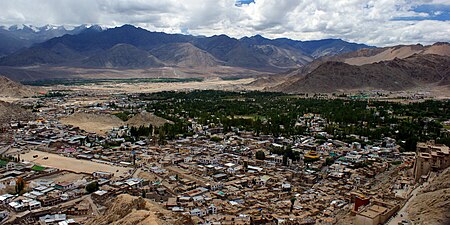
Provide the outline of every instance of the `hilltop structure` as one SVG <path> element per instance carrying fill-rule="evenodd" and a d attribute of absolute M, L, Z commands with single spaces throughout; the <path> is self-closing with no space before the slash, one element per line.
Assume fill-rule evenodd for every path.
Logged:
<path fill-rule="evenodd" d="M 450 159 L 449 146 L 443 145 L 435 144 L 433 140 L 432 142 L 422 143 L 417 143 L 416 161 L 414 165 L 414 178 L 416 182 L 422 182 L 427 179 L 430 172 L 434 170 L 441 170 L 447 168 L 450 164 Z"/>

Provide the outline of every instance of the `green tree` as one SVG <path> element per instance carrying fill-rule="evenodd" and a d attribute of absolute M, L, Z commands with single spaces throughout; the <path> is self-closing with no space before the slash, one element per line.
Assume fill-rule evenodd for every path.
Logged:
<path fill-rule="evenodd" d="M 329 166 L 333 164 L 335 160 L 331 157 L 327 157 L 326 160 L 325 164 L 327 165 L 325 166 Z"/>
<path fill-rule="evenodd" d="M 287 155 L 283 155 L 282 162 L 283 165 L 286 166 L 287 166 L 288 162 L 288 158 Z"/>
<path fill-rule="evenodd" d="M 92 182 L 90 183 L 86 186 L 86 190 L 88 193 L 92 193 L 99 190 L 99 186 L 98 182 L 94 181 L 96 182 Z"/>
<path fill-rule="evenodd" d="M 261 150 L 259 151 L 257 151 L 255 155 L 256 159 L 261 160 L 265 160 L 265 153 Z"/>
<path fill-rule="evenodd" d="M 293 210 L 293 209 L 295 202 L 297 199 L 294 197 L 293 196 L 290 200 L 291 203 L 290 212 L 294 211 Z"/>
<path fill-rule="evenodd" d="M 214 142 L 219 142 L 223 140 L 221 138 L 217 136 L 214 136 L 209 139 Z"/>
<path fill-rule="evenodd" d="M 26 184 L 22 177 L 19 177 L 18 179 L 17 177 L 15 189 L 17 195 L 18 194 L 22 194 L 23 190 L 24 191 Z"/>

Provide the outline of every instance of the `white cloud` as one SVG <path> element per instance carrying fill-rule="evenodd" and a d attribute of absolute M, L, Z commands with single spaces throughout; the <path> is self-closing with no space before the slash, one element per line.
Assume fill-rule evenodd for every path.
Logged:
<path fill-rule="evenodd" d="M 379 46 L 399 44 L 411 44 L 420 43 L 427 44 L 438 41 L 449 41 L 450 33 L 450 21 L 406 21 L 394 20 L 395 18 L 425 16 L 425 14 L 412 11 L 415 6 L 423 4 L 450 4 L 450 0 L 292 0 L 256 0 L 252 3 L 238 7 L 235 0 L 185 0 L 181 1 L 173 0 L 41 0 L 37 1 L 19 0 L 2 0 L 0 4 L 0 20 L 6 25 L 20 24 L 43 25 L 48 24 L 61 25 L 98 24 L 109 27 L 122 25 L 127 23 L 139 26 L 152 30 L 176 33 L 187 31 L 192 34 L 204 35 L 225 34 L 236 37 L 249 36 L 257 34 L 272 38 L 285 37 L 301 40 L 306 40 L 328 38 L 341 38 L 349 41 L 360 42 Z"/>

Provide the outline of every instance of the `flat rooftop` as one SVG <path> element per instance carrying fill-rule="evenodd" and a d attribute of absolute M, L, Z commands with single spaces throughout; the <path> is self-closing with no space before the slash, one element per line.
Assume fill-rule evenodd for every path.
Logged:
<path fill-rule="evenodd" d="M 370 218 L 374 218 L 387 211 L 388 209 L 385 207 L 377 205 L 373 205 L 365 209 L 360 213 L 359 214 L 366 217 Z"/>

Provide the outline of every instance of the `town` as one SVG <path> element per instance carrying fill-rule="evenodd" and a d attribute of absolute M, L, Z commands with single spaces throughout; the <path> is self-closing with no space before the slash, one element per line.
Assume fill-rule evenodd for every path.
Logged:
<path fill-rule="evenodd" d="M 13 121 L 3 125 L 1 136 L 0 184 L 1 220 L 5 224 L 88 224 L 109 210 L 107 202 L 125 195 L 150 200 L 163 209 L 185 217 L 185 224 L 298 224 L 383 224 L 395 221 L 398 213 L 418 189 L 450 165 L 449 145 L 444 141 L 449 140 L 449 123 L 448 102 L 430 101 L 410 106 L 376 100 L 328 99 L 318 96 L 310 98 L 271 93 L 210 91 L 168 92 L 149 94 L 121 94 L 111 95 L 76 92 L 54 91 L 35 99 L 23 99 L 20 104 L 31 111 L 29 119 Z M 389 104 L 398 105 L 396 113 Z M 399 220 L 405 225 L 412 221 Z"/>

